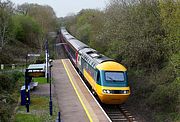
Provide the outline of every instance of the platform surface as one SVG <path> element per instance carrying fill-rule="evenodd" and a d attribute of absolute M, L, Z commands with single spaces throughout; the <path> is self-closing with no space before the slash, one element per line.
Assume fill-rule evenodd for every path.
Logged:
<path fill-rule="evenodd" d="M 63 59 L 61 60 L 55 60 L 53 63 L 52 73 L 54 81 L 55 93 L 57 97 L 58 101 L 59 108 L 61 113 L 61 118 L 63 122 L 106 122 L 110 121 L 109 119 L 95 100 L 88 91 L 70 62 L 69 59 Z"/>

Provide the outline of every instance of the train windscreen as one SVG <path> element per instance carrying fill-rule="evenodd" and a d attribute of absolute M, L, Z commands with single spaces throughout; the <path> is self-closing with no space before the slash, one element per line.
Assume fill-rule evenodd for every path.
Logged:
<path fill-rule="evenodd" d="M 125 77 L 123 72 L 112 72 L 106 71 L 105 74 L 105 80 L 108 81 L 122 82 L 125 81 Z"/>

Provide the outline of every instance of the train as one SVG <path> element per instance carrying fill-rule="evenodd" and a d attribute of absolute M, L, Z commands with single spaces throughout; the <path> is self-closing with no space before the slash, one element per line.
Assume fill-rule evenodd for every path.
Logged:
<path fill-rule="evenodd" d="M 121 64 L 117 62 L 112 59 L 105 56 L 105 55 L 101 54 L 97 51 L 96 50 L 91 48 L 87 45 L 77 39 L 68 32 L 65 27 L 61 27 L 59 31 L 59 35 L 60 41 L 64 44 L 63 46 L 68 55 L 68 56 L 74 65 L 75 67 L 91 86 L 91 90 L 96 94 L 102 103 L 107 104 L 121 104 L 127 101 L 127 100 L 131 93 L 130 88 L 128 81 L 127 69 Z"/>

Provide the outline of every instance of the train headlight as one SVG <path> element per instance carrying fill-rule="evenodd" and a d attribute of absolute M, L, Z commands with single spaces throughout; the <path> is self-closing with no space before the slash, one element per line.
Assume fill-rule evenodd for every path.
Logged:
<path fill-rule="evenodd" d="M 128 90 L 124 90 L 123 92 L 124 94 L 128 94 L 129 91 Z"/>
<path fill-rule="evenodd" d="M 110 94 L 111 92 L 111 90 L 103 89 L 103 93 L 105 93 Z"/>

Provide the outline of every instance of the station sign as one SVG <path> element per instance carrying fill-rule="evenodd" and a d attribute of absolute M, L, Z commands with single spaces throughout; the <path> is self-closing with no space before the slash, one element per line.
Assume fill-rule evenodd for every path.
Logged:
<path fill-rule="evenodd" d="M 41 55 L 39 54 L 28 54 L 29 58 L 30 56 L 35 57 L 39 57 Z"/>
<path fill-rule="evenodd" d="M 45 77 L 45 72 L 28 72 L 28 76 L 33 77 Z"/>

